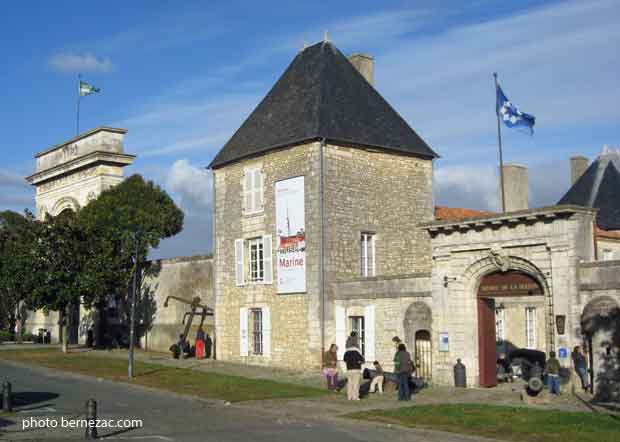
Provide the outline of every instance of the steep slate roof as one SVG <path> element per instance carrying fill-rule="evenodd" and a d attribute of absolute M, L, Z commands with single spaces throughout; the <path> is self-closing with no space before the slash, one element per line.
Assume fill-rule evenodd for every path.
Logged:
<path fill-rule="evenodd" d="M 298 54 L 270 91 L 212 161 L 209 167 L 216 168 L 249 156 L 307 141 L 325 138 L 329 141 L 377 148 L 430 158 L 438 156 L 411 128 L 405 121 L 366 80 L 332 43 L 325 41 L 306 48 Z"/>
<path fill-rule="evenodd" d="M 597 226 L 604 230 L 620 230 L 620 151 L 604 151 L 588 168 L 557 204 L 572 204 L 599 209 L 597 216 Z"/>

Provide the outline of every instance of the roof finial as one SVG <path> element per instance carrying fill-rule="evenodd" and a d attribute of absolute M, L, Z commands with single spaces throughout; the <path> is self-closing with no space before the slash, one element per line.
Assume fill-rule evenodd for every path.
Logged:
<path fill-rule="evenodd" d="M 330 40 L 330 36 L 328 31 L 326 29 L 324 35 L 324 40 L 325 42 L 329 42 Z"/>
<path fill-rule="evenodd" d="M 308 44 L 305 40 L 303 43 L 302 51 L 306 49 L 308 46 Z"/>

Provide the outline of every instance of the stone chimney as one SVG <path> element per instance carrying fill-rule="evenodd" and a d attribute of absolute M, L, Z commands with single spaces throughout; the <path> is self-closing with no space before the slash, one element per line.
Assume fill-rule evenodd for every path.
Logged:
<path fill-rule="evenodd" d="M 349 55 L 348 59 L 353 65 L 362 75 L 368 82 L 369 84 L 374 86 L 374 58 L 367 54 L 359 53 Z"/>
<path fill-rule="evenodd" d="M 528 175 L 526 166 L 515 164 L 506 164 L 503 166 L 504 188 L 505 202 L 506 212 L 524 210 L 528 209 Z"/>
<path fill-rule="evenodd" d="M 570 158 L 571 174 L 571 185 L 575 184 L 576 181 L 581 177 L 588 167 L 589 161 L 587 157 L 581 156 L 575 156 Z"/>

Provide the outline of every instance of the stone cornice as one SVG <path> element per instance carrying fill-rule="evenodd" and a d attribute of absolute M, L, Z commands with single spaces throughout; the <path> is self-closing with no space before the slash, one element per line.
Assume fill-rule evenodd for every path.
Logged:
<path fill-rule="evenodd" d="M 497 214 L 469 218 L 453 221 L 436 221 L 428 223 L 419 224 L 419 227 L 428 231 L 432 234 L 443 232 L 457 231 L 498 227 L 504 225 L 515 225 L 543 221 L 549 221 L 561 218 L 567 218 L 576 213 L 595 214 L 598 209 L 594 209 L 573 205 L 559 205 L 540 208 Z"/>
<path fill-rule="evenodd" d="M 53 167 L 36 173 L 25 179 L 33 185 L 38 185 L 51 179 L 57 178 L 60 176 L 69 174 L 86 167 L 91 167 L 100 164 L 110 164 L 120 166 L 126 166 L 132 164 L 136 156 L 134 155 L 99 151 L 95 151 L 74 159 L 70 161 Z"/>
<path fill-rule="evenodd" d="M 108 127 L 104 126 L 100 126 L 86 132 L 84 132 L 60 144 L 55 145 L 45 150 L 39 152 L 35 154 L 35 158 L 37 158 L 53 151 L 61 148 L 75 142 L 88 137 L 102 131 L 121 134 L 126 134 L 127 130 L 125 129 Z"/>

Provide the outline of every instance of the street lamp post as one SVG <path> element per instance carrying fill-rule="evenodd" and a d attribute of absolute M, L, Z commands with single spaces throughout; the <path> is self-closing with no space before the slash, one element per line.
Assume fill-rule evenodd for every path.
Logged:
<path fill-rule="evenodd" d="M 128 376 L 131 380 L 134 376 L 134 357 L 135 335 L 135 307 L 136 301 L 137 279 L 137 275 L 139 268 L 138 264 L 139 250 L 139 243 L 138 234 L 134 232 L 135 250 L 135 255 L 134 270 L 132 286 L 132 295 L 130 313 L 130 332 L 129 353 Z"/>

